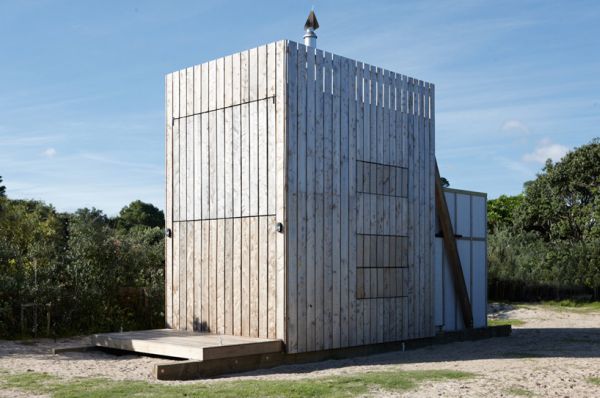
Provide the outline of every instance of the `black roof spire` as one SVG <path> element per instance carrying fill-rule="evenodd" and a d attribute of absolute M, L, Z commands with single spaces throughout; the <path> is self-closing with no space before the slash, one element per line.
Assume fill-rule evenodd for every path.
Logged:
<path fill-rule="evenodd" d="M 319 27 L 319 24 L 315 15 L 314 10 L 311 10 L 309 14 L 306 22 L 304 26 L 304 30 L 311 28 L 316 31 Z"/>

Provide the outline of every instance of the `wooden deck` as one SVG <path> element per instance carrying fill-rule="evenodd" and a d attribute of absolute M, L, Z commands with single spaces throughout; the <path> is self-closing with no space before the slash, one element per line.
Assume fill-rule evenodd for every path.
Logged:
<path fill-rule="evenodd" d="M 206 360 L 239 357 L 262 354 L 275 353 L 283 351 L 283 344 L 281 340 L 255 338 L 192 332 L 168 329 L 150 330 L 117 333 L 97 334 L 91 337 L 92 345 L 102 347 L 183 359 Z"/>

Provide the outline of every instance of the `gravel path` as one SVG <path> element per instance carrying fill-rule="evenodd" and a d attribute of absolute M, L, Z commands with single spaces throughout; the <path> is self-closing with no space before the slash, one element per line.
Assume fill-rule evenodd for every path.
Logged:
<path fill-rule="evenodd" d="M 424 397 L 441 396 L 448 397 L 521 396 L 600 397 L 600 386 L 589 383 L 587 379 L 600 376 L 600 312 L 585 312 L 574 310 L 559 310 L 536 305 L 523 307 L 498 306 L 492 309 L 497 317 L 523 320 L 524 324 L 513 329 L 513 335 L 509 337 L 448 344 L 404 352 L 395 352 L 354 359 L 321 362 L 317 364 L 284 366 L 275 369 L 252 372 L 226 379 L 287 379 L 310 378 L 367 371 L 400 369 L 404 370 L 449 369 L 477 373 L 477 377 L 469 380 L 423 383 L 418 390 L 398 396 Z M 50 354 L 51 348 L 86 344 L 86 338 L 24 342 L 0 341 L 0 369 L 11 372 L 38 371 L 65 377 L 104 377 L 116 380 L 145 380 L 153 383 L 152 364 L 169 362 L 165 359 L 131 356 L 115 356 L 98 352 L 69 353 L 55 356 Z M 6 391 L 0 390 L 0 397 L 15 396 Z M 199 382 L 213 382 L 217 379 Z M 167 382 L 173 384 L 185 382 Z"/>

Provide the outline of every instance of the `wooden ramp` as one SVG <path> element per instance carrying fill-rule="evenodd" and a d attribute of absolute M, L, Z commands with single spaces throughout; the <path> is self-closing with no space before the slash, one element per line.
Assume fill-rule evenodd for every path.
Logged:
<path fill-rule="evenodd" d="M 282 352 L 283 344 L 281 340 L 265 339 L 203 333 L 166 329 L 100 334 L 96 334 L 91 337 L 92 345 L 102 347 L 175 358 L 201 360 L 201 361 Z"/>

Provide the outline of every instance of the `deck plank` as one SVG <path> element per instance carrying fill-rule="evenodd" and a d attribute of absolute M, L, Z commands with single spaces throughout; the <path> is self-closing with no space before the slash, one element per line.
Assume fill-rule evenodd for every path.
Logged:
<path fill-rule="evenodd" d="M 91 343 L 95 346 L 177 358 L 204 360 L 226 358 L 269 353 L 281 352 L 283 348 L 281 340 L 253 338 L 225 335 L 219 335 L 208 333 L 200 333 L 181 330 L 165 329 L 156 329 L 119 333 L 96 334 L 91 336 Z"/>

